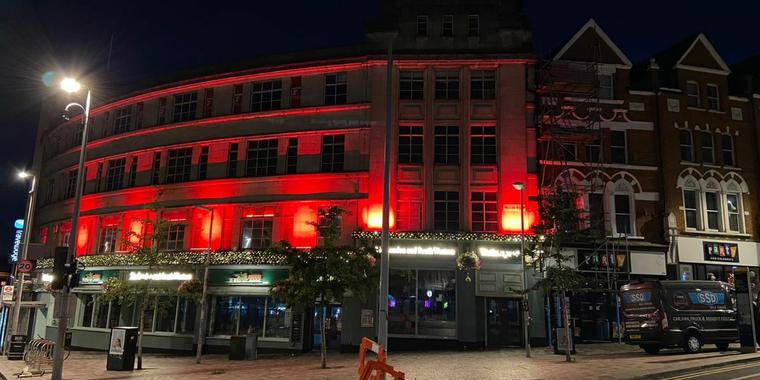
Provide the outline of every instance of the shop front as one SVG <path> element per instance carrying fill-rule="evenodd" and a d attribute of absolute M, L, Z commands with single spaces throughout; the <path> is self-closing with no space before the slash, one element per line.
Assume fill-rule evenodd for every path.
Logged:
<path fill-rule="evenodd" d="M 724 239 L 703 238 L 684 236 L 679 236 L 676 243 L 679 261 L 678 268 L 678 278 L 682 280 L 714 280 L 727 282 L 733 285 L 734 281 L 734 270 L 738 267 L 747 267 L 755 273 L 755 279 L 760 272 L 760 244 L 755 242 Z"/>

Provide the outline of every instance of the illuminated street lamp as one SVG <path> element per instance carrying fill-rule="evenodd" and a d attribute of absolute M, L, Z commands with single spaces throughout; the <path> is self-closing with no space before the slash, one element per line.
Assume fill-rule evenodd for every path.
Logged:
<path fill-rule="evenodd" d="M 88 88 L 84 105 L 74 102 L 67 104 L 64 110 L 68 112 L 74 108 L 82 109 L 82 134 L 75 195 L 73 206 L 68 252 L 65 265 L 69 268 L 75 264 L 76 239 L 82 194 L 84 185 L 84 173 L 89 127 L 89 119 L 91 100 L 91 92 Z M 69 313 L 68 303 L 70 295 L 69 282 L 64 277 L 62 295 L 55 301 L 64 303 L 59 309 L 61 311 L 58 323 L 57 339 L 54 348 L 52 380 L 61 380 L 63 370 L 65 335 L 68 327 Z M 74 78 L 65 78 L 60 82 L 60 86 L 63 91 L 70 93 L 77 93 L 83 86 Z"/>
<path fill-rule="evenodd" d="M 526 357 L 531 357 L 530 335 L 529 331 L 530 317 L 528 306 L 528 293 L 527 278 L 525 264 L 525 241 L 524 218 L 524 196 L 525 184 L 522 182 L 515 182 L 512 184 L 514 189 L 519 191 L 520 195 L 520 220 L 521 242 L 521 253 L 520 257 L 522 273 L 522 279 L 524 291 L 523 294 L 523 325 Z"/>

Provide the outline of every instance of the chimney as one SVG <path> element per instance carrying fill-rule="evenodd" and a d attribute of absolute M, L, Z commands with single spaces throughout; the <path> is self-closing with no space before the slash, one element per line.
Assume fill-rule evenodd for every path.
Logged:
<path fill-rule="evenodd" d="M 656 91 L 660 86 L 659 79 L 659 66 L 656 62 L 654 58 L 650 58 L 649 63 L 647 70 L 649 73 L 650 84 L 652 89 Z"/>

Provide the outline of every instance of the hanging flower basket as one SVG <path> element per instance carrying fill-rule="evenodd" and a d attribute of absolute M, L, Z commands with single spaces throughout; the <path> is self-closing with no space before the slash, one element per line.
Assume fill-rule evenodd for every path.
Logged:
<path fill-rule="evenodd" d="M 200 280 L 194 279 L 182 281 L 177 290 L 177 295 L 184 298 L 194 299 L 198 300 L 202 297 L 203 289 L 203 285 Z"/>
<path fill-rule="evenodd" d="M 468 282 L 472 281 L 470 277 L 470 270 L 479 270 L 481 265 L 481 261 L 479 255 L 472 251 L 465 251 L 457 254 L 456 258 L 457 268 L 460 270 L 466 271 L 466 276 L 465 280 Z"/>

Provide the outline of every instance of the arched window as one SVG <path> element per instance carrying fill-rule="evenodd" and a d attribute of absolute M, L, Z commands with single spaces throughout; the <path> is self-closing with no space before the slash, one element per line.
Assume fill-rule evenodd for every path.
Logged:
<path fill-rule="evenodd" d="M 727 232 L 743 233 L 744 229 L 744 223 L 741 187 L 739 184 L 732 180 L 731 180 L 726 184 L 725 201 L 725 223 Z"/>
<path fill-rule="evenodd" d="M 711 230 L 718 231 L 722 229 L 721 195 L 720 191 L 720 187 L 716 180 L 712 179 L 706 182 L 704 188 L 703 196 L 705 208 L 705 230 Z"/>
<path fill-rule="evenodd" d="M 613 215 L 612 222 L 613 235 L 617 236 L 621 234 L 630 235 L 635 235 L 635 212 L 633 192 L 632 186 L 626 181 L 622 180 L 616 182 L 610 197 L 611 214 Z"/>
<path fill-rule="evenodd" d="M 680 157 L 681 161 L 692 162 L 694 161 L 693 156 L 693 143 L 692 134 L 690 130 L 686 129 L 679 129 Z"/>
<path fill-rule="evenodd" d="M 701 215 L 699 204 L 699 186 L 697 181 L 693 177 L 689 177 L 684 182 L 682 190 L 685 225 L 686 229 L 700 229 L 700 219 L 701 221 L 700 213 Z"/>

